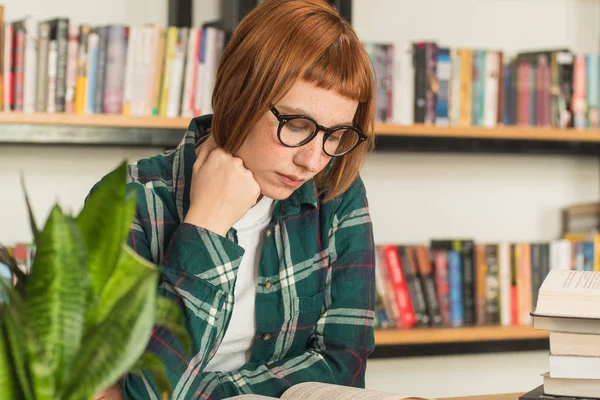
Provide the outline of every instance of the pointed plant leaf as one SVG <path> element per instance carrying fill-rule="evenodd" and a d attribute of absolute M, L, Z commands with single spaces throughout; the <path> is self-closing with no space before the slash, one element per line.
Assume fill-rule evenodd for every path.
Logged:
<path fill-rule="evenodd" d="M 168 379 L 168 376 L 166 372 L 166 367 L 161 359 L 153 353 L 147 351 L 139 358 L 135 365 L 128 371 L 133 374 L 142 375 L 142 371 L 149 371 L 156 382 L 159 392 L 164 395 L 168 395 L 172 392 L 172 388 Z"/>
<path fill-rule="evenodd" d="M 27 334 L 28 330 L 26 324 L 25 313 L 25 309 L 21 299 L 12 288 L 4 282 L 0 281 L 1 290 L 6 294 L 7 304 L 4 304 L 0 313 L 0 323 L 4 328 L 4 336 L 5 344 L 9 346 L 12 362 L 12 369 L 20 388 L 22 398 L 26 400 L 33 400 L 32 384 L 29 371 L 27 354 L 28 350 Z"/>
<path fill-rule="evenodd" d="M 90 278 L 92 283 L 94 297 L 98 297 L 113 271 L 116 265 L 123 242 L 124 243 L 132 221 L 135 210 L 135 198 L 128 198 L 127 194 L 126 181 L 127 165 L 124 161 L 120 166 L 104 177 L 92 191 L 76 219 L 77 225 L 82 234 L 87 248 Z"/>
<path fill-rule="evenodd" d="M 18 384 L 17 377 L 15 373 L 11 355 L 10 342 L 7 336 L 5 321 L 3 317 L 0 321 L 0 391 L 3 397 L 10 399 L 18 399 L 21 395 Z M 0 312 L 3 316 L 7 311 L 7 304 L 0 304 Z"/>
<path fill-rule="evenodd" d="M 23 174 L 21 172 L 21 185 L 24 195 L 28 212 L 29 221 L 31 230 L 34 238 L 34 243 L 37 245 L 39 241 L 39 235 L 40 235 L 34 215 L 29 196 L 27 191 Z"/>
<path fill-rule="evenodd" d="M 114 270 L 101 293 L 100 299 L 98 301 L 90 322 L 96 324 L 103 321 L 117 303 L 142 281 L 147 278 L 150 269 L 157 268 L 141 257 L 136 253 L 126 244 L 122 244 L 117 266 Z"/>
<path fill-rule="evenodd" d="M 157 299 L 157 308 L 155 320 L 155 324 L 159 325 L 168 330 L 178 338 L 186 353 L 189 354 L 191 351 L 191 339 L 186 327 L 185 327 L 183 314 L 180 308 L 170 300 L 165 297 L 159 296 Z"/>
<path fill-rule="evenodd" d="M 0 286 L 3 286 L 8 299 L 6 313 L 1 313 L 0 316 L 11 315 L 16 326 L 15 330 L 18 336 L 23 340 L 24 348 L 16 348 L 20 346 L 11 344 L 13 352 L 17 351 L 22 354 L 24 361 L 29 361 L 23 372 L 20 366 L 20 362 L 17 356 L 13 356 L 13 364 L 17 378 L 21 385 L 22 394 L 19 398 L 28 399 L 52 399 L 56 398 L 56 389 L 54 376 L 49 366 L 50 362 L 45 357 L 41 349 L 40 341 L 35 335 L 27 319 L 25 303 L 18 293 L 10 288 L 1 281 Z M 14 339 L 8 334 L 7 339 L 14 343 Z M 10 324 L 10 319 L 6 324 Z"/>
<path fill-rule="evenodd" d="M 65 394 L 67 398 L 81 398 L 105 388 L 114 383 L 131 368 L 144 352 L 154 325 L 156 306 L 156 290 L 158 279 L 158 270 L 150 263 L 140 257 L 138 262 L 146 264 L 148 271 L 146 277 L 120 299 L 101 322 L 89 330 L 84 338 L 84 345 L 74 362 L 72 367 L 74 372 L 68 385 Z"/>
<path fill-rule="evenodd" d="M 87 294 L 85 289 L 87 280 L 85 250 L 80 235 L 72 221 L 62 213 L 59 207 L 54 206 L 44 228 L 40 235 L 40 240 L 29 279 L 26 300 L 27 316 L 33 332 L 38 339 L 42 358 L 48 361 L 48 365 L 41 369 L 47 368 L 54 373 L 58 387 L 63 386 L 70 364 L 78 351 L 83 336 Z"/>

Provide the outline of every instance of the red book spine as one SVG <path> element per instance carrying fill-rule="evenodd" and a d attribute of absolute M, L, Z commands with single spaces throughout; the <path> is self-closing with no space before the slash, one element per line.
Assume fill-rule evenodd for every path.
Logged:
<path fill-rule="evenodd" d="M 397 303 L 402 321 L 402 326 L 405 328 L 413 327 L 416 323 L 416 317 L 411 299 L 409 293 L 407 284 L 401 264 L 400 257 L 397 247 L 393 245 L 388 245 L 383 248 L 389 272 L 393 285 Z"/>

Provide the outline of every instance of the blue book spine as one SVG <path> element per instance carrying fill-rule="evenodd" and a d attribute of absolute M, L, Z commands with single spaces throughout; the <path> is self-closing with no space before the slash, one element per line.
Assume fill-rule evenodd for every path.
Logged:
<path fill-rule="evenodd" d="M 461 257 L 459 252 L 452 250 L 448 252 L 448 274 L 449 286 L 450 308 L 450 317 L 451 325 L 455 327 L 464 326 L 464 307 L 462 293 L 462 272 Z"/>

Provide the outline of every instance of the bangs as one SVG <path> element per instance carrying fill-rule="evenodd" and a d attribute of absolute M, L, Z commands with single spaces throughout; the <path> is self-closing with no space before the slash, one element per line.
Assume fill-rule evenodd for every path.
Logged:
<path fill-rule="evenodd" d="M 312 83 L 321 88 L 334 91 L 343 96 L 364 103 L 373 98 L 373 79 L 370 60 L 366 52 L 358 40 L 350 40 L 346 33 L 339 36 L 304 72 L 302 78 L 308 82 Z"/>

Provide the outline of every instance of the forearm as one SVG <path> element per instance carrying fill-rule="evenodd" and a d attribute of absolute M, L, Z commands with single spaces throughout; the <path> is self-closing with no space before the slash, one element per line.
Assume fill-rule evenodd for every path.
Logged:
<path fill-rule="evenodd" d="M 260 365 L 255 363 L 249 363 L 237 370 L 229 372 L 215 372 L 203 373 L 199 384 L 196 390 L 196 394 L 217 398 L 228 397 L 248 393 L 255 393 L 268 396 L 279 397 L 287 388 L 298 383 L 310 381 L 330 383 L 358 387 L 364 387 L 364 380 L 366 361 L 367 356 L 373 349 L 339 341 L 328 341 L 327 350 L 311 349 L 299 355 L 283 359 L 273 363 Z"/>

